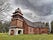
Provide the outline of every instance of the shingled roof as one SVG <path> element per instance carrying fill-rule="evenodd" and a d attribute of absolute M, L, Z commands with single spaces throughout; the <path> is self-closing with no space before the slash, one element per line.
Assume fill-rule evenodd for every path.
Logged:
<path fill-rule="evenodd" d="M 28 20 L 25 18 L 23 18 L 24 20 L 29 26 L 34 27 L 44 28 L 44 27 L 48 28 L 48 26 L 45 26 L 47 25 L 41 22 L 32 22 Z"/>

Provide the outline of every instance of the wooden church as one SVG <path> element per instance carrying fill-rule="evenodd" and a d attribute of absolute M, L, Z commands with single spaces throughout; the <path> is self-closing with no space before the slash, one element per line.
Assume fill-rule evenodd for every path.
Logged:
<path fill-rule="evenodd" d="M 9 30 L 9 34 L 12 35 L 25 34 L 47 34 L 49 31 L 48 25 L 47 27 L 46 24 L 41 22 L 32 22 L 23 17 L 23 15 L 20 9 L 18 7 L 13 14 L 11 20 L 11 22 Z"/>

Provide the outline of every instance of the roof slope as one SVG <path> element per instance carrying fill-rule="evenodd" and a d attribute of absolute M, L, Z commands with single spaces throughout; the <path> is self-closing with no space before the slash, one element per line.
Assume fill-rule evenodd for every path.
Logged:
<path fill-rule="evenodd" d="M 26 23 L 32 27 L 37 27 L 42 28 L 47 27 L 49 26 L 45 26 L 47 25 L 41 22 L 32 22 L 28 20 L 25 18 L 23 18 Z"/>

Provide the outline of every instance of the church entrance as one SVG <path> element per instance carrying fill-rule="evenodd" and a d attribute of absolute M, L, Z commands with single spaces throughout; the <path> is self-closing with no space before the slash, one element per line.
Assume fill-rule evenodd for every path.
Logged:
<path fill-rule="evenodd" d="M 16 35 L 23 34 L 23 29 L 17 28 L 12 28 L 14 29 L 9 29 L 9 34 L 12 35 Z"/>
<path fill-rule="evenodd" d="M 10 35 L 14 35 L 14 30 L 11 30 L 11 31 Z"/>
<path fill-rule="evenodd" d="M 20 30 L 18 30 L 18 34 L 21 34 L 22 31 Z"/>
<path fill-rule="evenodd" d="M 18 29 L 18 34 L 23 34 L 23 29 Z"/>

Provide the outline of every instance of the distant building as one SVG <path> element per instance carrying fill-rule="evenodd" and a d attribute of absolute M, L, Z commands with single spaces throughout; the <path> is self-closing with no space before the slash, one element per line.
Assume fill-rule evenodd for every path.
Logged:
<path fill-rule="evenodd" d="M 32 22 L 23 17 L 23 15 L 20 9 L 18 9 L 20 8 L 16 9 L 12 16 L 10 27 L 9 32 L 10 35 L 14 35 L 23 34 L 47 34 L 49 32 L 48 29 L 49 31 L 48 26 L 45 25 L 47 24 L 40 22 Z"/>

